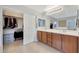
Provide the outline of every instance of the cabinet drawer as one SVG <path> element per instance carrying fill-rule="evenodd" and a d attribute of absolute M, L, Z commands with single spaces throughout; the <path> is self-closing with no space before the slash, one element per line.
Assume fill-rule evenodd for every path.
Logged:
<path fill-rule="evenodd" d="M 47 41 L 51 42 L 51 33 L 47 33 Z"/>
<path fill-rule="evenodd" d="M 61 50 L 61 35 L 59 34 L 54 34 L 53 32 L 52 37 L 52 47 L 54 47 L 60 50 Z"/>
<path fill-rule="evenodd" d="M 47 41 L 51 41 L 51 38 L 47 38 Z"/>
<path fill-rule="evenodd" d="M 47 37 L 51 38 L 51 33 L 47 33 Z"/>

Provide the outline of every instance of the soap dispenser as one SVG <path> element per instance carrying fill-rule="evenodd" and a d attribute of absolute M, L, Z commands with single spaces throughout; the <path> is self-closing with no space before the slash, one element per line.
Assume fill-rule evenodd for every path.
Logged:
<path fill-rule="evenodd" d="M 53 23 L 50 23 L 50 29 L 53 29 Z"/>

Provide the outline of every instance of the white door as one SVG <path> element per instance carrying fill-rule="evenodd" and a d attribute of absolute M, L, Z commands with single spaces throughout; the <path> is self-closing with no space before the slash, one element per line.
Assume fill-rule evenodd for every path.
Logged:
<path fill-rule="evenodd" d="M 24 14 L 24 38 L 23 43 L 25 44 L 35 41 L 36 37 L 36 33 L 35 22 L 35 16 L 28 14 Z"/>

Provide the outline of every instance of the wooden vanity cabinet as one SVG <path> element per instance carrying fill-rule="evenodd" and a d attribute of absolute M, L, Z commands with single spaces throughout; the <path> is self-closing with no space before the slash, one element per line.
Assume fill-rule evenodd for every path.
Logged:
<path fill-rule="evenodd" d="M 57 49 L 61 50 L 61 35 L 59 34 L 52 33 L 52 47 L 53 47 Z"/>
<path fill-rule="evenodd" d="M 78 46 L 77 44 L 78 48 L 78 54 L 79 52 L 79 36 L 78 38 L 78 42 L 77 40 Z"/>
<path fill-rule="evenodd" d="M 42 36 L 41 39 L 43 43 L 47 43 L 47 32 L 43 32 L 42 30 L 41 35 Z"/>
<path fill-rule="evenodd" d="M 68 35 L 62 35 L 62 51 L 68 53 L 76 53 L 77 51 L 77 37 Z"/>
<path fill-rule="evenodd" d="M 42 41 L 42 35 L 41 31 L 37 31 L 37 37 L 38 41 Z"/>
<path fill-rule="evenodd" d="M 63 52 L 70 53 L 75 53 L 79 52 L 79 37 L 68 35 L 60 34 L 47 32 L 41 31 L 37 31 L 37 37 L 39 41 L 53 47 L 54 48 L 55 48 Z"/>

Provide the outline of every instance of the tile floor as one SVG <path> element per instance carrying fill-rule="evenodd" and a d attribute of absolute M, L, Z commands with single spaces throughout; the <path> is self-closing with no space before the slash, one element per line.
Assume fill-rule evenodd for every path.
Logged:
<path fill-rule="evenodd" d="M 42 43 L 38 42 L 33 42 L 26 45 L 22 45 L 22 41 L 20 40 L 17 41 L 11 44 L 4 44 L 4 53 L 59 53 L 61 52 L 57 50 L 46 45 Z"/>

